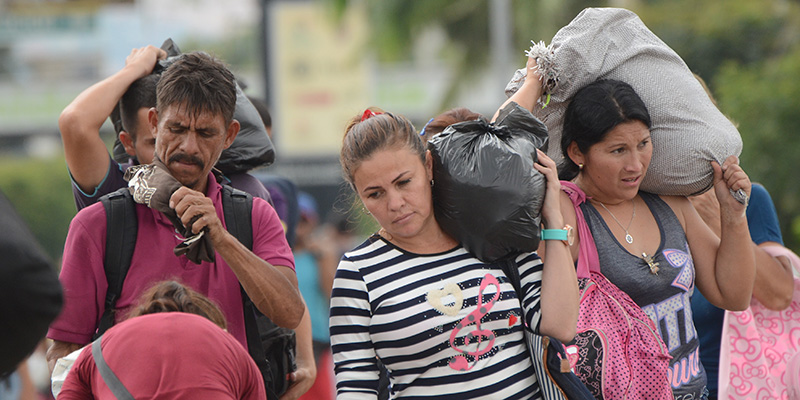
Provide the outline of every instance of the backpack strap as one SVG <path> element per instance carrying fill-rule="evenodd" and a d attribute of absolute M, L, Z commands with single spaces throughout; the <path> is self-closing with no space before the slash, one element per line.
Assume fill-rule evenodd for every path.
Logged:
<path fill-rule="evenodd" d="M 106 240 L 104 264 L 105 273 L 108 286 L 104 306 L 104 311 L 101 317 L 95 339 L 101 335 L 115 323 L 115 305 L 120 296 L 125 278 L 130 267 L 132 257 L 136 244 L 138 225 L 135 204 L 128 188 L 125 187 L 99 198 L 106 212 Z"/>
<path fill-rule="evenodd" d="M 253 246 L 252 229 L 252 205 L 253 199 L 251 194 L 222 184 L 222 197 L 223 213 L 227 230 L 251 251 Z M 268 379 L 271 375 L 271 368 L 267 359 L 267 355 L 263 345 L 256 317 L 260 312 L 240 284 L 240 289 L 242 297 L 246 337 L 248 352 L 257 365 L 264 379 L 265 389 L 269 392 L 268 397 L 272 395 Z"/>
<path fill-rule="evenodd" d="M 117 399 L 120 400 L 134 400 L 134 398 L 124 385 L 112 370 L 105 360 L 101 348 L 101 336 L 94 340 L 91 346 L 92 355 L 98 370 L 103 380 Z"/>
<path fill-rule="evenodd" d="M 243 244 L 251 251 L 253 246 L 252 227 L 252 206 L 253 198 L 250 194 L 227 185 L 222 185 L 222 196 L 223 214 L 225 219 L 226 229 Z"/>

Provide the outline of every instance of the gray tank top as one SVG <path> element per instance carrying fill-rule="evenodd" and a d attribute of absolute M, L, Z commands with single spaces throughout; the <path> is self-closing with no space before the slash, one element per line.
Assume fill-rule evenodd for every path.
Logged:
<path fill-rule="evenodd" d="M 659 196 L 643 192 L 639 192 L 659 227 L 661 241 L 657 252 L 651 257 L 658 265 L 658 275 L 652 274 L 649 265 L 641 256 L 629 253 L 616 239 L 596 209 L 587 200 L 581 207 L 596 244 L 602 273 L 607 279 L 629 295 L 655 323 L 663 340 L 668 347 L 671 356 L 669 376 L 675 399 L 687 400 L 700 399 L 706 384 L 706 374 L 699 359 L 697 334 L 693 325 L 690 299 L 694 289 L 695 272 L 685 233 L 673 211 Z"/>

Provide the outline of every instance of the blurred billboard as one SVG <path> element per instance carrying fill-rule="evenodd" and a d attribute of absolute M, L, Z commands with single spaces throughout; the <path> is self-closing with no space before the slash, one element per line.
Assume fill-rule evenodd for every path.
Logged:
<path fill-rule="evenodd" d="M 273 137 L 282 157 L 301 157 L 334 155 L 338 153 L 346 122 L 355 114 L 369 105 L 370 89 L 373 85 L 368 59 L 363 55 L 368 37 L 368 22 L 364 8 L 350 6 L 338 21 L 328 14 L 329 10 L 322 2 L 300 1 L 277 1 L 269 3 L 268 42 L 271 77 L 269 82 L 273 117 Z"/>

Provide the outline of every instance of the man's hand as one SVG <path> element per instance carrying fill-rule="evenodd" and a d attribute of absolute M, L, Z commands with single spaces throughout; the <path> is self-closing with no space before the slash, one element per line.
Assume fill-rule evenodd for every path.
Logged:
<path fill-rule="evenodd" d="M 184 186 L 175 191 L 170 198 L 170 207 L 174 209 L 184 226 L 190 229 L 193 234 L 196 234 L 205 228 L 208 228 L 208 234 L 211 240 L 212 244 L 216 245 L 224 238 L 227 233 L 218 217 L 212 200 L 201 193 Z"/>
<path fill-rule="evenodd" d="M 126 67 L 134 69 L 139 68 L 141 72 L 140 78 L 150 74 L 153 70 L 158 60 L 167 58 L 167 53 L 163 50 L 151 45 L 145 47 L 133 49 L 126 59 Z"/>
<path fill-rule="evenodd" d="M 182 224 L 195 234 L 207 227 L 207 233 L 215 250 L 225 261 L 234 273 L 244 289 L 259 310 L 279 326 L 295 330 L 303 317 L 305 307 L 297 285 L 296 276 L 291 268 L 284 266 L 273 266 L 247 248 L 225 230 L 217 214 L 212 200 L 200 192 L 181 186 L 170 198 L 169 206 L 174 209 Z"/>
<path fill-rule="evenodd" d="M 297 399 L 308 391 L 314 383 L 316 378 L 316 367 L 310 368 L 298 365 L 298 369 L 290 374 L 290 379 L 291 385 L 287 391 L 282 395 L 280 396 L 280 400 L 295 400 Z"/>

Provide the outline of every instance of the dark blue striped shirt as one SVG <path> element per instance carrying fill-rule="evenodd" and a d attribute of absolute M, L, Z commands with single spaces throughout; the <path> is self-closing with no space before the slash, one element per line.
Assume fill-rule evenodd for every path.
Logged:
<path fill-rule="evenodd" d="M 391 399 L 538 399 L 538 386 L 524 341 L 519 299 L 499 265 L 485 264 L 459 247 L 443 253 L 422 255 L 406 252 L 375 236 L 345 255 L 339 265 L 333 287 L 331 302 L 330 331 L 336 372 L 338 399 L 375 399 L 378 388 L 378 358 L 390 370 Z M 530 325 L 538 332 L 540 316 L 539 302 L 542 271 L 542 260 L 533 252 L 517 256 L 521 276 Z"/>

